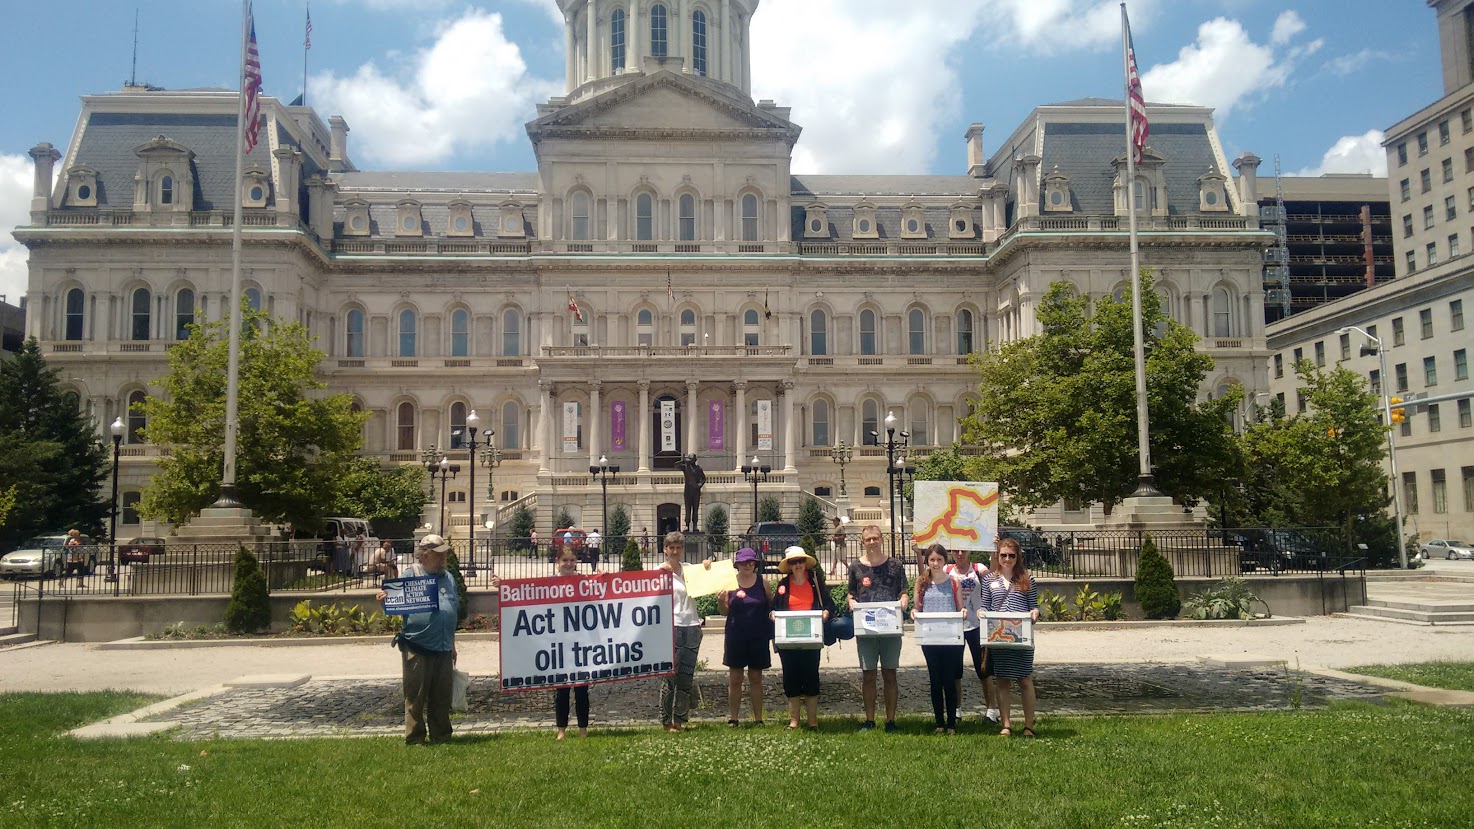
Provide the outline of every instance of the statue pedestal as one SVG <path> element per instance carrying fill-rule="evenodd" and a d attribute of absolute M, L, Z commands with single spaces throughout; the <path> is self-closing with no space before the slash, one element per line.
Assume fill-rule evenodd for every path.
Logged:
<path fill-rule="evenodd" d="M 252 544 L 280 540 L 275 530 L 258 522 L 251 511 L 243 507 L 218 507 L 212 506 L 202 510 L 200 514 L 178 530 L 176 535 L 178 543 L 193 544 Z"/>
<path fill-rule="evenodd" d="M 1174 502 L 1171 497 L 1163 495 L 1132 496 L 1125 499 L 1113 509 L 1101 524 L 1101 529 L 1148 530 L 1188 530 L 1201 529 L 1204 525 L 1195 515 Z"/>

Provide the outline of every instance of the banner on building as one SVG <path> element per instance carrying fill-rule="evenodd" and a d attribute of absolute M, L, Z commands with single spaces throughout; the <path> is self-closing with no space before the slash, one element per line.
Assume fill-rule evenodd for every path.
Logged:
<path fill-rule="evenodd" d="M 660 419 L 660 451 L 665 452 L 676 451 L 675 406 L 675 400 L 661 400 L 659 413 Z"/>
<path fill-rule="evenodd" d="M 610 403 L 610 411 L 611 451 L 618 452 L 626 451 L 626 402 L 617 400 Z"/>
<path fill-rule="evenodd" d="M 719 401 L 712 401 L 708 407 L 708 448 L 712 450 L 724 450 L 725 446 L 724 435 L 724 404 Z"/>
<path fill-rule="evenodd" d="M 756 401 L 756 417 L 757 439 L 756 449 L 763 451 L 770 451 L 774 450 L 773 431 L 773 401 L 761 399 Z"/>
<path fill-rule="evenodd" d="M 914 542 L 921 548 L 937 542 L 949 549 L 992 551 L 996 544 L 999 497 L 998 483 L 993 482 L 915 481 L 914 486 Z"/>
<path fill-rule="evenodd" d="M 500 611 L 500 664 L 502 691 L 527 691 L 673 674 L 674 640 L 671 575 L 662 571 L 635 571 L 599 575 L 502 580 L 499 586 Z"/>
<path fill-rule="evenodd" d="M 579 449 L 578 433 L 579 421 L 579 406 L 577 402 L 564 402 L 563 407 L 563 452 L 568 453 L 576 453 Z"/>

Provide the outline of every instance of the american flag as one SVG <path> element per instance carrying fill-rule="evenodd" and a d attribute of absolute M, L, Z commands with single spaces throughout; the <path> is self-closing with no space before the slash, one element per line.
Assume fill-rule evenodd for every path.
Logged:
<path fill-rule="evenodd" d="M 259 96 L 262 80 L 259 55 L 254 24 L 253 9 L 248 11 L 249 37 L 245 55 L 242 91 L 245 96 L 245 116 L 242 128 L 244 132 L 245 152 L 249 155 L 256 145 L 258 140 L 260 116 L 260 105 Z"/>
<path fill-rule="evenodd" d="M 668 270 L 667 277 L 667 293 L 669 301 L 670 301 L 674 304 L 675 298 L 671 273 Z"/>
<path fill-rule="evenodd" d="M 1134 44 L 1130 32 L 1128 19 L 1123 5 L 1122 12 L 1127 44 L 1126 60 L 1127 105 L 1129 109 L 1129 140 L 1131 144 L 1134 162 L 1140 163 L 1150 131 L 1145 102 L 1134 51 Z"/>
<path fill-rule="evenodd" d="M 310 50 L 312 46 L 311 35 L 313 29 L 310 14 L 310 4 L 306 12 L 306 18 L 304 40 L 304 48 Z"/>
<path fill-rule="evenodd" d="M 568 292 L 568 309 L 572 314 L 576 322 L 581 322 L 585 319 L 570 289 Z"/>

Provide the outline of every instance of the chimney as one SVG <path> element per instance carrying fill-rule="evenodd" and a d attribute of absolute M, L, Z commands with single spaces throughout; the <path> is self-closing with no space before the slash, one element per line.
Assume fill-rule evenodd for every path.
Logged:
<path fill-rule="evenodd" d="M 967 149 L 968 175 L 975 178 L 986 177 L 986 158 L 982 139 L 985 126 L 979 123 L 971 123 L 965 134 Z"/>
<path fill-rule="evenodd" d="M 351 164 L 348 160 L 347 145 L 347 135 L 350 129 L 345 119 L 340 116 L 335 115 L 330 118 L 331 137 L 329 159 L 329 171 L 334 172 L 341 172 L 351 169 Z"/>
<path fill-rule="evenodd" d="M 32 224 L 45 224 L 45 213 L 49 210 L 50 194 L 53 178 L 54 164 L 62 156 L 50 143 L 41 142 L 29 150 L 29 154 L 34 160 L 33 196 L 30 211 L 32 215 Z"/>
<path fill-rule="evenodd" d="M 1238 174 L 1239 191 L 1243 204 L 1245 215 L 1258 215 L 1257 168 L 1263 160 L 1247 150 L 1239 156 L 1232 164 Z"/>
<path fill-rule="evenodd" d="M 337 189 L 336 184 L 319 176 L 314 175 L 307 180 L 306 185 L 308 189 L 308 225 L 324 246 L 329 245 L 333 237 L 334 224 L 333 219 L 334 203 Z"/>
<path fill-rule="evenodd" d="M 298 150 L 288 146 L 281 146 L 273 152 L 277 163 L 276 200 L 275 208 L 277 215 L 278 226 L 291 227 L 297 225 L 297 214 L 299 210 L 299 183 L 302 155 Z"/>

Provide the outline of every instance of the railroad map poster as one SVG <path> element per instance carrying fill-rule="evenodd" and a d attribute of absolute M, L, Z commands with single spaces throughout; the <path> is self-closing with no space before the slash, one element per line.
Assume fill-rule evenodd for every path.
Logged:
<path fill-rule="evenodd" d="M 992 551 L 996 543 L 999 490 L 996 482 L 916 481 L 914 508 L 914 543 L 923 548 L 937 542 L 950 549 Z"/>

